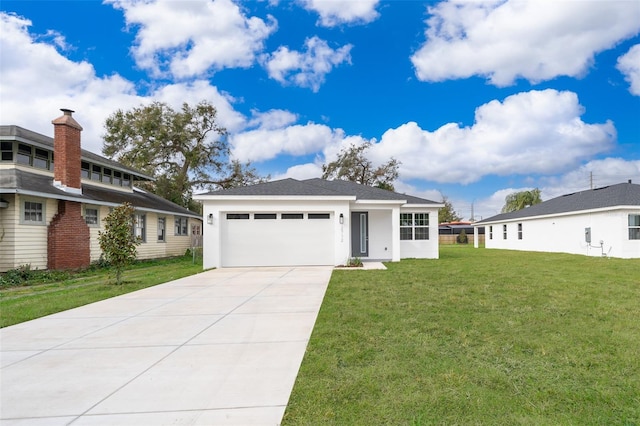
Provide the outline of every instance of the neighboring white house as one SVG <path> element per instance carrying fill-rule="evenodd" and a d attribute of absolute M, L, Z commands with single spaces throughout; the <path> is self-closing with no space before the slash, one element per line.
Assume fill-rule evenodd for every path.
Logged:
<path fill-rule="evenodd" d="M 518 211 L 501 214 L 485 219 L 474 224 L 474 244 L 478 248 L 478 227 L 485 227 L 485 247 L 489 248 L 581 254 L 591 256 L 606 256 L 622 258 L 640 258 L 640 185 L 629 182 L 564 195 Z"/>
<path fill-rule="evenodd" d="M 402 258 L 438 258 L 438 210 L 443 204 L 428 200 L 345 181 L 316 179 L 303 180 L 285 179 L 250 186 L 206 193 L 195 196 L 203 205 L 203 238 L 204 268 L 246 266 L 335 265 L 344 264 L 350 259 L 398 261 Z"/>

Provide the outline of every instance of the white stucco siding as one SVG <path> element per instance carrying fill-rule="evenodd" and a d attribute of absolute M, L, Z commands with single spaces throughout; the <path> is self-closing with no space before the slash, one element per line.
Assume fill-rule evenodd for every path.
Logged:
<path fill-rule="evenodd" d="M 438 208 L 421 208 L 401 207 L 400 213 L 429 213 L 429 240 L 399 240 L 400 250 L 400 258 L 416 258 L 439 259 L 439 253 L 438 220 Z"/>
<path fill-rule="evenodd" d="M 279 264 L 283 265 L 306 264 L 344 264 L 349 256 L 349 202 L 340 200 L 248 200 L 203 200 L 203 235 L 204 269 L 229 265 L 224 262 L 229 260 L 227 250 L 231 250 L 233 263 L 238 263 L 233 257 L 238 255 L 238 250 L 249 248 L 246 258 L 239 263 L 254 266 Z M 250 213 L 250 220 L 226 220 L 226 213 Z M 278 213 L 278 219 L 274 220 L 267 219 L 257 220 L 253 218 L 253 213 Z M 300 220 L 293 219 L 285 220 L 280 218 L 280 213 L 304 213 L 304 219 Z M 308 219 L 308 213 L 330 213 L 330 219 Z M 260 228 L 243 229 L 243 223 L 261 227 L 259 239 L 248 235 Z M 344 215 L 344 223 L 340 225 L 340 214 Z"/>
<path fill-rule="evenodd" d="M 388 260 L 392 260 L 392 211 L 388 209 L 384 210 L 369 210 L 369 259 Z"/>
<path fill-rule="evenodd" d="M 606 256 L 626 258 L 635 258 L 640 257 L 640 241 L 628 239 L 628 214 L 633 211 L 627 210 L 609 210 L 607 211 L 595 211 L 572 214 L 559 215 L 551 217 L 522 219 L 508 222 L 486 224 L 486 234 L 485 247 L 489 248 L 551 252 L 560 252 L 593 256 Z M 585 233 L 586 228 L 590 228 L 591 238 L 591 244 L 587 243 Z M 518 224 L 522 224 L 522 239 L 518 239 Z M 503 238 L 503 225 L 507 225 L 507 239 Z M 493 237 L 489 239 L 489 226 L 493 226 Z"/>

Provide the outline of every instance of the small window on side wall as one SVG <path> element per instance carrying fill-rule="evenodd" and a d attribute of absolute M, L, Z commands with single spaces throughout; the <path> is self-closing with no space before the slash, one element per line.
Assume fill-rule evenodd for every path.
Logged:
<path fill-rule="evenodd" d="M 90 226 L 98 226 L 99 224 L 98 208 L 92 207 L 85 207 L 85 216 L 84 214 L 86 224 Z"/>
<path fill-rule="evenodd" d="M 629 234 L 629 240 L 640 240 L 640 214 L 629 214 L 628 218 Z"/>
<path fill-rule="evenodd" d="M 188 219 L 185 217 L 176 217 L 175 220 L 175 230 L 174 234 L 177 236 L 184 236 L 188 235 Z"/>
<path fill-rule="evenodd" d="M 22 223 L 27 224 L 31 224 L 40 225 L 45 224 L 45 206 L 43 202 L 37 201 L 32 201 L 28 200 L 23 202 L 22 207 L 22 216 L 21 214 Z"/>
<path fill-rule="evenodd" d="M 166 240 L 166 220 L 163 216 L 158 218 L 157 227 L 157 238 L 158 242 L 165 242 Z"/>

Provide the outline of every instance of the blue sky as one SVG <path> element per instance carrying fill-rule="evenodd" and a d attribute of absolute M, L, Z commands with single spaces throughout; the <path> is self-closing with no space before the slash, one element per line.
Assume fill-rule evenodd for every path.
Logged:
<path fill-rule="evenodd" d="M 462 217 L 486 218 L 499 212 L 509 192 L 539 187 L 544 199 L 589 188 L 591 176 L 596 187 L 632 179 L 640 184 L 640 1 L 542 1 L 432 2 L 359 0 L 239 1 L 3 1 L 0 5 L 0 120 L 52 136 L 51 120 L 59 115 L 59 107 L 71 108 L 83 128 L 83 147 L 100 154 L 104 120 L 113 112 L 160 100 L 174 106 L 206 100 L 217 106 L 220 121 L 229 131 L 233 155 L 274 178 L 291 177 L 301 179 L 320 176 L 322 164 L 335 158 L 341 147 L 372 141 L 371 159 L 378 164 L 394 157 L 402 163 L 396 190 L 439 201 L 446 195 Z"/>

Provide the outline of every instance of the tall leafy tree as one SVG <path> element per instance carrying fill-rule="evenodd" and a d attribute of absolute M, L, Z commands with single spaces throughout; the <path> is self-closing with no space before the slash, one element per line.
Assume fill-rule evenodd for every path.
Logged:
<path fill-rule="evenodd" d="M 439 223 L 443 223 L 456 222 L 461 220 L 461 218 L 454 209 L 453 205 L 446 196 L 443 196 L 444 207 L 440 208 L 438 212 L 438 216 Z"/>
<path fill-rule="evenodd" d="M 128 202 L 114 208 L 104 220 L 104 230 L 98 232 L 98 241 L 104 257 L 107 262 L 116 269 L 116 278 L 117 284 L 121 284 L 122 280 L 122 273 L 125 267 L 136 259 L 137 253 L 137 246 L 141 242 L 132 234 L 133 216 L 135 209 Z"/>
<path fill-rule="evenodd" d="M 371 146 L 371 142 L 358 145 L 354 144 L 340 151 L 336 160 L 322 166 L 323 173 L 322 178 L 331 180 L 336 179 L 345 180 L 393 191 L 394 187 L 393 183 L 398 178 L 399 174 L 398 170 L 400 162 L 393 158 L 378 167 L 374 167 L 373 163 L 366 157 L 366 152 Z"/>
<path fill-rule="evenodd" d="M 155 182 L 138 184 L 149 190 L 184 207 L 198 210 L 198 206 L 192 199 L 193 190 L 227 188 L 258 182 L 263 180 L 249 163 L 244 164 L 230 158 L 230 150 L 227 140 L 227 130 L 217 123 L 217 109 L 208 101 L 202 101 L 194 106 L 184 103 L 180 111 L 176 111 L 163 102 L 154 102 L 148 105 L 142 105 L 127 111 L 118 110 L 106 119 L 103 150 L 104 155 L 156 178 Z"/>
<path fill-rule="evenodd" d="M 534 188 L 536 189 L 516 192 L 510 194 L 505 197 L 505 204 L 502 209 L 502 213 L 506 213 L 515 211 L 520 210 L 533 205 L 538 204 L 542 202 L 539 188 Z"/>

